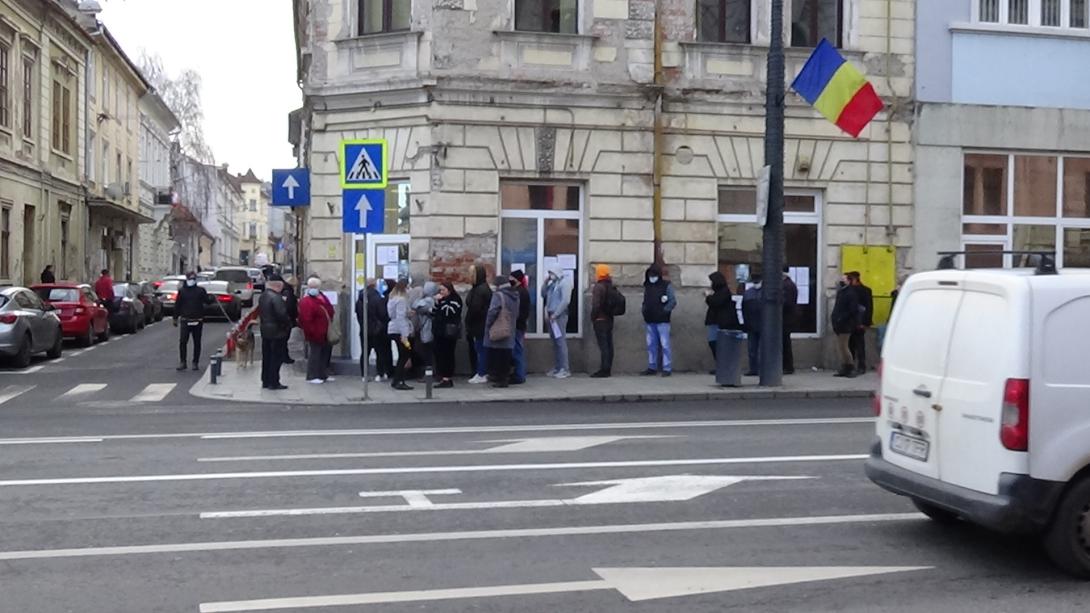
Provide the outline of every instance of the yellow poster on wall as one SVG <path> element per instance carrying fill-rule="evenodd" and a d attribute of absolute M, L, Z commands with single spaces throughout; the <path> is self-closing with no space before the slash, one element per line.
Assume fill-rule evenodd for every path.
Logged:
<path fill-rule="evenodd" d="M 891 304 L 891 294 L 896 285 L 896 248 L 888 245 L 841 245 L 841 272 L 858 271 L 861 275 L 863 283 L 872 290 L 874 307 L 873 322 L 875 326 L 883 325 L 888 321 Z"/>

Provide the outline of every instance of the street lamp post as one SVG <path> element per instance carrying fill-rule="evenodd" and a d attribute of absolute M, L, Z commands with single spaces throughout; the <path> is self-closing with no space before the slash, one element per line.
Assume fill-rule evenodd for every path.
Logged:
<path fill-rule="evenodd" d="M 765 164 L 770 168 L 767 216 L 763 232 L 762 274 L 763 284 L 763 295 L 759 374 L 760 386 L 782 386 L 782 372 L 783 281 L 782 272 L 784 256 L 783 210 L 784 130 L 785 66 L 783 40 L 783 0 L 771 0 L 771 33 L 767 64 L 767 79 L 765 151 Z"/>

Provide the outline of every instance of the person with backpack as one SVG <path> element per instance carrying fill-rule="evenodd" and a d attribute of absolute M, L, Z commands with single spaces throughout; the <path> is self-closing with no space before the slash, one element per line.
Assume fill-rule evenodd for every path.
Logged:
<path fill-rule="evenodd" d="M 510 278 L 514 283 L 519 296 L 519 303 L 518 316 L 516 320 L 516 334 L 513 358 L 514 362 L 514 373 L 510 381 L 511 384 L 524 384 L 527 376 L 527 369 L 525 351 L 525 337 L 531 309 L 530 296 L 527 287 L 528 279 L 522 270 L 516 270 L 511 273 Z"/>
<path fill-rule="evenodd" d="M 445 282 L 439 287 L 436 304 L 432 316 L 432 325 L 435 342 L 436 375 L 440 380 L 437 388 L 452 388 L 455 365 L 455 351 L 458 340 L 462 333 L 462 320 L 463 302 L 451 282 Z"/>
<path fill-rule="evenodd" d="M 659 352 L 662 356 L 661 364 L 662 376 L 667 377 L 672 374 L 672 364 L 670 334 L 671 314 L 677 304 L 675 293 L 671 283 L 662 277 L 662 269 L 657 265 L 651 265 L 645 273 L 642 313 L 645 323 L 648 360 L 648 367 L 642 374 L 646 376 L 653 376 L 659 371 Z"/>
<path fill-rule="evenodd" d="M 709 275 L 711 289 L 705 300 L 707 307 L 705 322 L 707 333 L 707 342 L 712 354 L 713 364 L 717 359 L 717 345 L 719 330 L 742 330 L 739 320 L 735 303 L 726 278 L 721 272 L 717 271 Z"/>
<path fill-rule="evenodd" d="M 615 317 L 624 315 L 626 306 L 624 297 L 613 284 L 610 267 L 605 264 L 599 264 L 595 266 L 596 281 L 592 289 L 591 306 L 591 318 L 600 354 L 600 368 L 590 376 L 594 378 L 609 378 L 611 374 L 614 353 L 613 334 Z"/>
<path fill-rule="evenodd" d="M 470 268 L 470 273 L 473 280 L 473 287 L 468 293 L 465 300 L 465 324 L 470 362 L 474 375 L 468 382 L 472 384 L 487 383 L 488 364 L 485 346 L 485 324 L 493 293 L 487 282 L 485 266 L 481 265 L 475 265 Z"/>
<path fill-rule="evenodd" d="M 416 369 L 420 376 L 424 376 L 426 369 L 431 368 L 434 374 L 435 359 L 434 355 L 435 347 L 435 338 L 433 322 L 433 314 L 436 304 L 436 296 L 439 291 L 439 285 L 432 281 L 428 281 L 423 284 L 422 295 L 411 304 L 413 310 L 416 316 L 416 321 L 414 325 L 418 331 L 417 351 L 413 355 L 414 359 L 419 359 Z"/>
<path fill-rule="evenodd" d="M 488 364 L 491 370 L 493 387 L 502 388 L 508 387 L 511 366 L 516 334 L 516 323 L 518 312 L 518 293 L 508 277 L 499 276 L 495 278 L 496 291 L 492 293 L 492 298 L 486 315 L 484 344 L 488 351 Z"/>
<path fill-rule="evenodd" d="M 566 337 L 569 314 L 569 308 L 573 287 L 572 280 L 559 266 L 554 264 L 548 272 L 547 279 L 541 290 L 541 296 L 544 302 L 545 312 L 545 324 L 554 349 L 554 368 L 547 372 L 547 376 L 563 379 L 570 377 L 568 349 Z"/>

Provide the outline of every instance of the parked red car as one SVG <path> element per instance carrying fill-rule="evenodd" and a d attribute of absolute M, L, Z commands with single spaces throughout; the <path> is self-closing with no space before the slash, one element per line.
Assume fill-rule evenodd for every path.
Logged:
<path fill-rule="evenodd" d="M 96 340 L 103 341 L 109 339 L 108 312 L 100 303 L 90 286 L 83 284 L 65 283 L 35 285 L 30 288 L 44 301 L 54 306 L 61 323 L 64 337 L 77 339 L 82 346 L 91 346 Z"/>

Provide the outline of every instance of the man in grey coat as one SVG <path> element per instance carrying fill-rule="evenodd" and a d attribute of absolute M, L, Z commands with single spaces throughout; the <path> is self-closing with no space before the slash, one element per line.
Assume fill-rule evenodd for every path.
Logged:
<path fill-rule="evenodd" d="M 262 385 L 264 389 L 276 391 L 288 389 L 280 383 L 279 371 L 286 358 L 286 345 L 284 341 L 290 333 L 292 325 L 287 306 L 281 294 L 284 287 L 283 277 L 276 275 L 267 280 L 265 291 L 261 293 L 259 302 L 260 316 L 260 328 L 262 339 Z"/>
<path fill-rule="evenodd" d="M 561 379 L 570 377 L 568 350 L 566 339 L 569 309 L 573 286 L 572 279 L 559 266 L 555 265 L 548 270 L 547 279 L 541 290 L 541 295 L 544 301 L 546 326 L 554 349 L 554 368 L 546 373 L 549 376 Z"/>

